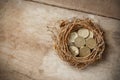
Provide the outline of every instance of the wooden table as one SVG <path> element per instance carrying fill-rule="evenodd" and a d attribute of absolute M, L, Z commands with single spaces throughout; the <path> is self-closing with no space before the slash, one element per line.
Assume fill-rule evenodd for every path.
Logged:
<path fill-rule="evenodd" d="M 117 19 L 95 15 L 84 12 L 67 9 L 60 7 L 39 3 L 29 1 L 17 0 L 1 0 L 0 3 L 0 80 L 116 80 L 120 78 L 119 76 L 120 72 L 120 49 L 120 21 Z M 105 33 L 106 47 L 106 49 L 104 53 L 105 54 L 102 60 L 98 64 L 94 64 L 88 67 L 87 69 L 83 70 L 79 70 L 72 67 L 71 67 L 60 59 L 53 48 L 53 42 L 50 35 L 50 32 L 47 31 L 47 26 L 53 26 L 57 20 L 72 18 L 70 17 L 76 17 L 83 18 L 88 17 L 92 19 L 101 26 Z"/>

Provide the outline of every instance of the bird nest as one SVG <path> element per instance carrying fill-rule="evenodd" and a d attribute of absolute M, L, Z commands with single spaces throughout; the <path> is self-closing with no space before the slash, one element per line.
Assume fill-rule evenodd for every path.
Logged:
<path fill-rule="evenodd" d="M 53 27 L 55 28 L 51 30 L 52 34 L 53 32 L 52 37 L 54 41 L 55 49 L 57 52 L 57 53 L 62 60 L 67 62 L 71 65 L 81 69 L 83 69 L 89 65 L 99 60 L 100 59 L 101 59 L 103 51 L 104 51 L 105 47 L 104 39 L 103 36 L 103 32 L 98 25 L 94 23 L 89 19 L 87 18 L 88 19 L 83 19 L 83 20 L 76 18 L 74 18 L 69 20 L 62 20 L 59 26 L 60 27 Z M 85 44 L 81 43 L 79 42 L 81 41 L 76 42 L 76 44 L 78 43 L 79 45 L 77 46 L 77 50 L 75 51 L 76 50 L 70 50 L 70 45 L 75 46 L 74 40 L 70 44 L 70 42 L 69 38 L 70 40 L 71 33 L 75 32 L 78 33 L 79 33 L 78 36 L 81 35 L 83 36 Z M 78 32 L 79 29 L 86 29 L 90 32 L 92 32 L 92 38 L 94 39 L 93 43 L 89 41 L 87 45 L 87 40 L 89 39 L 86 32 L 84 31 L 86 30 L 81 30 Z M 83 51 L 83 47 L 87 47 L 89 48 L 89 45 L 93 46 L 93 47 L 89 49 L 87 50 L 89 51 L 85 51 L 88 49 L 85 49 Z M 84 54 L 88 53 L 90 54 L 84 55 Z M 76 52 L 76 53 L 74 56 L 73 52 L 74 53 Z M 79 46 L 80 45 L 83 44 L 82 46 Z M 80 55 L 81 53 L 82 55 L 82 56 Z M 74 36 L 73 38 L 75 38 Z M 89 35 L 90 37 L 90 34 Z"/>

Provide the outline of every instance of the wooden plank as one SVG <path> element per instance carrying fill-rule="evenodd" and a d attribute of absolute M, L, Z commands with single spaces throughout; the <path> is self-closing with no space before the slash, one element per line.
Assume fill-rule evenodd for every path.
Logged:
<path fill-rule="evenodd" d="M 48 4 L 57 6 L 65 8 L 72 9 L 88 13 L 99 15 L 113 18 L 120 19 L 120 14 L 119 16 L 120 12 L 120 8 L 119 10 L 120 6 L 120 0 L 94 0 L 96 1 L 92 0 L 30 0 L 33 1 L 39 1 L 37 2 Z"/>
<path fill-rule="evenodd" d="M 119 79 L 120 69 L 119 65 L 120 61 L 119 57 L 120 55 L 120 41 L 119 43 L 120 37 L 119 27 L 120 25 L 120 21 L 109 18 L 88 14 L 81 12 L 74 11 L 55 7 L 42 4 L 39 4 L 27 1 L 17 0 L 10 0 L 2 7 L 1 14 L 2 18 L 0 18 L 0 80 L 89 80 L 112 80 Z M 87 69 L 83 70 L 73 69 L 75 68 L 71 67 L 60 59 L 56 54 L 55 50 L 53 48 L 52 40 L 50 36 L 50 34 L 47 30 L 46 26 L 50 26 L 54 25 L 57 20 L 63 19 L 67 19 L 76 16 L 80 18 L 87 17 L 93 18 L 95 22 L 96 22 L 102 26 L 100 27 L 104 30 L 107 47 L 106 48 L 105 54 L 107 54 L 106 58 L 105 58 L 99 63 L 98 64 L 89 66 Z"/>

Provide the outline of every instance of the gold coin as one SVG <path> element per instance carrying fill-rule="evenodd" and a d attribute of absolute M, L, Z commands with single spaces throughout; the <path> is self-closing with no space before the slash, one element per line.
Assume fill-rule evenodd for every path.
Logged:
<path fill-rule="evenodd" d="M 84 38 L 87 38 L 89 35 L 89 30 L 87 29 L 82 28 L 78 30 L 78 35 Z"/>
<path fill-rule="evenodd" d="M 77 56 L 79 53 L 79 49 L 75 46 L 70 46 L 69 48 L 71 52 L 74 56 Z"/>
<path fill-rule="evenodd" d="M 86 46 L 90 48 L 91 49 L 95 48 L 96 46 L 96 40 L 92 38 L 90 38 L 86 40 Z"/>
<path fill-rule="evenodd" d="M 82 37 L 78 37 L 76 38 L 74 44 L 75 42 L 75 46 L 80 47 L 84 46 L 85 44 L 85 39 Z"/>
<path fill-rule="evenodd" d="M 80 52 L 79 56 L 82 57 L 84 57 L 90 54 L 90 49 L 87 47 L 82 47 L 84 48 L 80 48 Z"/>
<path fill-rule="evenodd" d="M 70 33 L 69 42 L 70 43 L 74 42 L 75 40 L 78 36 L 79 35 L 75 32 L 71 32 L 73 33 Z"/>
<path fill-rule="evenodd" d="M 90 31 L 88 38 L 89 40 L 89 38 L 93 38 L 94 35 L 92 31 Z"/>

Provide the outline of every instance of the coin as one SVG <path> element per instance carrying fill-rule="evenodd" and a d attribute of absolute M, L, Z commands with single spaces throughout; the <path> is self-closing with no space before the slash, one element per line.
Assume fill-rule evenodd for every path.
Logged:
<path fill-rule="evenodd" d="M 75 42 L 75 46 L 80 47 L 84 46 L 85 44 L 85 39 L 82 37 L 78 37 L 76 38 L 74 44 Z"/>
<path fill-rule="evenodd" d="M 89 38 L 93 38 L 94 35 L 92 31 L 90 31 L 88 38 L 89 40 Z"/>
<path fill-rule="evenodd" d="M 91 49 L 95 48 L 96 46 L 96 40 L 92 38 L 90 38 L 86 40 L 86 46 L 90 48 Z"/>
<path fill-rule="evenodd" d="M 73 33 L 70 33 L 69 42 L 70 43 L 74 42 L 75 40 L 78 36 L 79 35 L 75 32 L 71 32 Z"/>
<path fill-rule="evenodd" d="M 90 49 L 87 47 L 82 47 L 84 48 L 80 48 L 80 52 L 79 56 L 82 57 L 84 57 L 90 54 Z"/>
<path fill-rule="evenodd" d="M 69 46 L 69 48 L 71 52 L 74 56 L 77 56 L 79 53 L 79 49 L 75 46 Z"/>
<path fill-rule="evenodd" d="M 82 28 L 78 30 L 78 35 L 84 38 L 87 38 L 89 35 L 89 30 L 87 29 Z"/>

